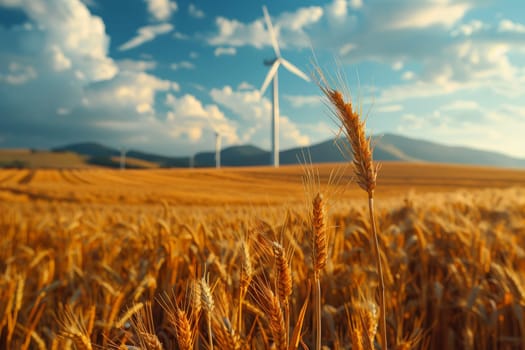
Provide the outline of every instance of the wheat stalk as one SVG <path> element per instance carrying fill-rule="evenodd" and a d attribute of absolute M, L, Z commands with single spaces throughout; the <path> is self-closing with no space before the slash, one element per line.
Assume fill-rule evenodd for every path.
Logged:
<path fill-rule="evenodd" d="M 272 242 L 272 248 L 273 252 L 277 270 L 277 280 L 276 282 L 277 294 L 280 305 L 284 308 L 284 318 L 285 324 L 288 328 L 289 322 L 289 312 L 290 314 L 289 298 L 292 293 L 292 278 L 291 269 L 288 262 L 283 246 L 277 242 Z M 288 336 L 288 332 L 286 332 L 286 336 Z M 288 343 L 288 339 L 286 339 L 286 343 Z"/>
<path fill-rule="evenodd" d="M 321 320 L 322 317 L 321 312 L 321 291 L 320 274 L 322 269 L 326 266 L 327 256 L 326 219 L 326 210 L 322 196 L 319 192 L 315 197 L 312 203 L 312 225 L 313 231 L 312 235 L 313 239 L 312 250 L 312 254 L 314 273 L 314 321 L 316 350 L 320 350 L 322 337 L 321 332 L 322 327 Z"/>
<path fill-rule="evenodd" d="M 212 316 L 215 306 L 213 296 L 209 285 L 207 279 L 203 277 L 200 281 L 200 285 L 201 299 L 203 305 L 206 312 L 207 319 L 208 335 L 208 340 L 210 349 L 213 350 L 213 341 L 212 320 Z"/>
<path fill-rule="evenodd" d="M 191 324 L 189 320 L 185 311 L 179 308 L 178 308 L 173 318 L 172 324 L 174 323 L 177 336 L 177 341 L 181 350 L 191 350 L 193 346 L 193 341 L 191 329 Z"/>
<path fill-rule="evenodd" d="M 320 68 L 316 68 L 318 85 L 328 100 L 332 107 L 333 112 L 342 125 L 343 130 L 350 145 L 350 152 L 353 158 L 352 162 L 357 184 L 368 194 L 369 214 L 370 221 L 372 228 L 373 244 L 379 280 L 378 292 L 379 296 L 381 336 L 381 344 L 383 350 L 387 348 L 385 290 L 380 248 L 375 219 L 374 206 L 374 191 L 376 187 L 376 182 L 378 167 L 374 165 L 370 138 L 367 138 L 365 133 L 366 123 L 361 118 L 359 113 L 355 111 L 351 102 L 346 102 L 341 92 L 330 87 L 325 77 Z"/>

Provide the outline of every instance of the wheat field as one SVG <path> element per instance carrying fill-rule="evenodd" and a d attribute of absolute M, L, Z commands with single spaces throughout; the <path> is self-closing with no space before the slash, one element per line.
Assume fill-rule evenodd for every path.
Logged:
<path fill-rule="evenodd" d="M 378 330 L 377 273 L 371 242 L 366 200 L 353 182 L 351 170 L 332 164 L 307 167 L 171 170 L 122 171 L 93 169 L 47 170 L 0 170 L 0 349 L 276 349 L 315 348 L 317 330 L 324 349 L 380 349 Z M 447 165 L 384 163 L 378 176 L 376 212 L 385 285 L 386 335 L 390 349 L 525 349 L 524 299 L 525 295 L 525 171 Z M 320 275 L 320 323 L 316 323 L 313 295 L 313 274 L 319 258 L 313 251 L 312 233 L 315 227 L 311 205 L 317 192 L 322 193 L 326 244 L 325 264 Z M 317 176 L 305 189 L 302 180 L 306 172 Z"/>

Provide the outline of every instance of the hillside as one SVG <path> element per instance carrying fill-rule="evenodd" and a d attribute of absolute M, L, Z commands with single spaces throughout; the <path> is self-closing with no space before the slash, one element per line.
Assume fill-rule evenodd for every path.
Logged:
<path fill-rule="evenodd" d="M 0 168 L 81 168 L 88 167 L 85 157 L 79 154 L 70 151 L 57 153 L 55 152 L 35 150 L 25 149 L 5 149 L 0 151 Z"/>
<path fill-rule="evenodd" d="M 437 143 L 391 134 L 373 136 L 374 152 L 374 160 L 385 161 L 392 161 L 444 163 L 479 165 L 516 168 L 525 168 L 525 160 L 499 153 L 479 150 L 473 148 L 448 146 Z M 21 153 L 10 153 L 10 155 L 0 159 L 0 167 L 70 167 L 99 166 L 116 168 L 120 166 L 120 151 L 97 143 L 87 142 L 58 147 L 48 152 L 52 157 L 43 153 L 34 154 L 31 158 L 40 157 L 39 161 L 32 161 L 28 163 L 28 156 Z M 348 147 L 344 139 L 324 141 L 306 148 L 296 148 L 280 151 L 280 161 L 283 165 L 304 163 L 305 159 L 314 163 L 331 163 L 344 161 L 346 156 L 342 155 L 340 150 Z M 270 165 L 270 152 L 252 145 L 240 145 L 224 148 L 221 153 L 221 166 L 245 166 Z M 192 162 L 189 157 L 170 157 L 133 150 L 126 151 L 127 167 L 131 168 L 182 167 L 189 167 Z M 197 153 L 193 158 L 193 167 L 215 167 L 215 151 Z M 64 157 L 63 161 L 57 160 Z"/>
<path fill-rule="evenodd" d="M 120 150 L 108 147 L 97 143 L 89 142 L 73 144 L 58 147 L 53 149 L 54 153 L 69 152 L 73 152 L 86 157 L 86 163 L 94 165 L 116 168 L 120 167 Z M 126 151 L 126 164 L 128 168 L 146 168 L 169 167 L 188 167 L 189 163 L 189 159 L 184 157 L 180 158 L 168 157 L 134 150 Z"/>
<path fill-rule="evenodd" d="M 501 153 L 484 151 L 466 147 L 454 147 L 392 134 L 371 137 L 374 145 L 374 159 L 382 161 L 414 161 L 438 163 L 449 163 L 521 168 L 525 166 L 525 159 L 514 158 Z M 314 163 L 325 163 L 346 161 L 346 156 L 342 155 L 341 150 L 349 147 L 345 139 L 329 140 L 304 148 L 294 148 L 280 152 L 280 161 L 282 165 L 304 163 L 304 158 L 309 159 Z M 251 146 L 235 146 L 222 150 L 221 155 L 221 163 L 225 166 L 250 165 L 269 165 L 270 152 Z M 198 166 L 214 166 L 214 152 L 198 153 Z"/>

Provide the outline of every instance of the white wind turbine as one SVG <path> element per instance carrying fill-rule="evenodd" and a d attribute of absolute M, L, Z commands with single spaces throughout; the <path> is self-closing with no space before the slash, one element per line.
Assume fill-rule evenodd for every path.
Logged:
<path fill-rule="evenodd" d="M 216 128 L 215 133 L 215 158 L 216 168 L 220 168 L 221 166 L 221 135 L 220 133 Z"/>
<path fill-rule="evenodd" d="M 260 90 L 260 95 L 262 96 L 266 90 L 271 80 L 273 85 L 272 102 L 272 162 L 275 168 L 279 166 L 279 109 L 278 86 L 278 69 L 281 64 L 290 72 L 307 81 L 310 80 L 307 75 L 294 65 L 282 57 L 278 44 L 277 38 L 273 28 L 269 14 L 266 6 L 263 6 L 263 10 L 266 23 L 270 35 L 273 48 L 276 57 L 270 60 L 265 60 L 264 63 L 267 66 L 271 66 Z"/>
<path fill-rule="evenodd" d="M 126 148 L 122 147 L 121 146 L 120 153 L 120 169 L 123 170 L 126 168 L 126 155 L 127 151 Z"/>

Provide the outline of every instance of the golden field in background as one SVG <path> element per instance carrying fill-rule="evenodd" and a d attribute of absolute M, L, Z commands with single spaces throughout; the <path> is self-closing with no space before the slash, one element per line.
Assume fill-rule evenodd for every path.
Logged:
<path fill-rule="evenodd" d="M 217 349 L 276 349 L 295 348 L 284 344 L 296 342 L 313 349 L 313 326 L 309 287 L 311 280 L 311 195 L 302 185 L 303 167 L 285 166 L 279 169 L 267 168 L 112 170 L 99 169 L 29 170 L 0 170 L 0 349 L 87 349 L 135 347 L 145 349 L 210 348 L 209 333 Z M 383 254 L 389 349 L 525 349 L 525 170 L 450 165 L 384 162 L 379 173 L 376 192 L 377 218 Z M 377 277 L 369 239 L 370 226 L 365 205 L 367 197 L 351 180 L 351 168 L 339 170 L 338 182 L 328 184 L 330 176 L 341 164 L 313 165 L 319 171 L 320 187 L 327 205 L 328 261 L 322 276 L 322 344 L 331 349 L 371 349 L 366 337 L 377 328 L 377 307 L 374 296 Z M 293 276 L 288 317 L 280 317 L 263 296 L 268 289 L 276 294 L 280 271 L 276 266 L 275 243 L 281 245 Z M 206 274 L 215 307 L 206 310 L 193 291 Z"/>
<path fill-rule="evenodd" d="M 302 166 L 283 166 L 278 169 L 263 167 L 204 169 L 111 170 L 98 168 L 57 170 L 53 169 L 0 170 L 0 199 L 16 201 L 42 200 L 77 203 L 130 204 L 158 204 L 164 201 L 174 205 L 199 205 L 210 206 L 227 204 L 252 205 L 276 205 L 304 203 L 305 199 L 304 188 L 301 179 L 305 172 Z M 382 162 L 376 195 L 380 198 L 391 197 L 406 197 L 408 193 L 446 192 L 459 189 L 502 188 L 525 184 L 525 171 L 521 170 L 443 164 Z M 328 187 L 337 188 L 338 200 L 354 199 L 363 199 L 362 195 L 355 184 L 351 184 L 352 176 L 350 167 L 340 164 L 319 164 L 314 167 L 318 170 L 321 183 L 327 184 L 332 173 L 338 172 L 342 176 Z"/>

